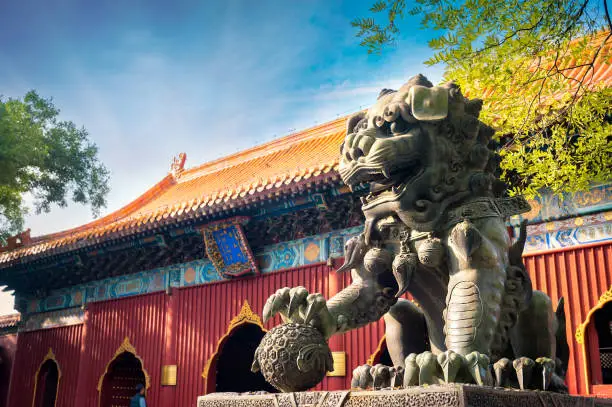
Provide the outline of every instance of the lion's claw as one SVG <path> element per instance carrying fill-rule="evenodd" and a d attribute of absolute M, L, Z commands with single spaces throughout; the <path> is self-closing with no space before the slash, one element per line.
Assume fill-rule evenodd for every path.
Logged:
<path fill-rule="evenodd" d="M 457 375 L 462 366 L 466 364 L 465 358 L 461 355 L 452 351 L 453 350 L 448 350 L 444 352 L 437 355 L 437 361 L 442 369 L 443 374 L 445 383 L 450 383 L 454 382 Z"/>
<path fill-rule="evenodd" d="M 417 355 L 414 352 L 405 358 L 404 365 L 404 372 L 403 387 L 406 388 L 419 385 L 419 367 L 416 362 Z"/>
<path fill-rule="evenodd" d="M 506 358 L 502 358 L 493 365 L 496 378 L 496 386 L 501 387 L 506 387 L 519 388 L 523 390 L 532 389 L 548 390 L 549 388 L 559 392 L 565 392 L 566 388 L 561 378 L 555 374 L 556 363 L 548 357 L 540 357 L 535 360 L 525 357 L 521 357 L 511 361 Z"/>
<path fill-rule="evenodd" d="M 498 360 L 492 367 L 495 373 L 495 381 L 492 374 L 488 356 L 477 352 L 472 352 L 464 356 L 449 350 L 436 355 L 428 351 L 418 354 L 413 353 L 407 356 L 404 362 L 404 366 L 391 367 L 380 364 L 374 366 L 364 365 L 357 367 L 353 372 L 352 387 L 362 389 L 380 389 L 417 386 L 448 383 L 473 383 L 486 386 L 496 385 L 500 387 L 507 387 L 524 389 L 542 389 L 553 388 L 557 391 L 564 391 L 564 386 L 560 378 L 554 373 L 555 365 L 551 359 L 542 357 L 534 360 L 524 357 L 519 358 L 512 361 L 505 358 Z"/>
<path fill-rule="evenodd" d="M 489 368 L 489 364 L 490 360 L 488 356 L 484 354 L 474 351 L 465 356 L 469 372 L 476 383 L 480 385 L 492 385 L 492 380 Z"/>
<path fill-rule="evenodd" d="M 513 361 L 513 366 L 515 370 L 519 386 L 521 390 L 527 389 L 531 381 L 533 371 L 535 363 L 532 359 L 525 357 L 521 357 Z"/>
<path fill-rule="evenodd" d="M 555 363 L 552 359 L 544 357 L 539 357 L 541 358 L 537 358 L 535 362 L 541 372 L 541 390 L 547 390 L 551 383 L 553 374 L 555 370 Z"/>
<path fill-rule="evenodd" d="M 264 306 L 263 311 L 263 319 L 264 323 L 279 313 L 284 317 L 288 316 L 286 308 L 289 302 L 290 298 L 290 289 L 286 287 L 277 290 L 274 294 L 269 297 Z"/>
<path fill-rule="evenodd" d="M 311 324 L 321 331 L 325 338 L 328 338 L 337 331 L 339 322 L 329 312 L 325 298 L 319 293 L 309 294 L 305 287 L 295 287 L 293 288 L 281 288 L 268 298 L 263 310 L 263 318 L 265 322 L 276 315 L 280 314 L 284 322 L 289 322 L 301 324 Z"/>
<path fill-rule="evenodd" d="M 511 361 L 507 358 L 502 358 L 496 362 L 493 366 L 496 381 L 495 384 L 498 387 L 504 387 L 508 382 L 510 376 L 511 370 Z"/>
<path fill-rule="evenodd" d="M 395 367 L 391 367 L 380 364 L 373 366 L 367 365 L 359 366 L 353 370 L 353 375 L 351 383 L 352 388 L 365 390 L 372 388 L 379 390 L 390 389 L 401 387 L 403 383 L 403 376 L 404 370 L 401 366 Z"/>
<path fill-rule="evenodd" d="M 439 367 L 437 359 L 431 352 L 427 351 L 420 354 L 416 357 L 416 363 L 419 368 L 419 385 L 432 384 L 438 384 L 438 374 Z"/>
<path fill-rule="evenodd" d="M 299 286 L 290 289 L 289 297 L 288 312 L 288 316 L 294 323 L 300 317 L 298 313 L 299 309 L 304 307 L 305 301 L 308 296 L 308 291 L 303 287 Z"/>
<path fill-rule="evenodd" d="M 487 356 L 477 352 L 473 352 L 465 356 L 449 350 L 436 355 L 430 352 L 424 352 L 420 354 L 410 354 L 405 360 L 404 365 L 404 387 L 408 387 L 418 385 L 452 383 L 475 383 L 483 385 L 488 385 L 493 382 L 488 367 L 489 360 Z"/>
<path fill-rule="evenodd" d="M 314 317 L 319 315 L 322 312 L 327 312 L 326 300 L 321 294 L 315 293 L 317 294 L 311 294 L 307 296 L 306 300 L 307 306 L 304 318 L 304 322 L 308 323 L 313 320 Z"/>
<path fill-rule="evenodd" d="M 372 366 L 366 364 L 357 367 L 353 371 L 352 376 L 351 387 L 357 389 L 367 389 L 372 387 L 373 383 L 373 379 L 371 374 L 371 370 Z"/>

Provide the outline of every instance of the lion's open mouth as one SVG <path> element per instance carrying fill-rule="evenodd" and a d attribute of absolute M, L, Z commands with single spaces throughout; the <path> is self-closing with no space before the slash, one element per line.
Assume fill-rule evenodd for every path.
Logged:
<path fill-rule="evenodd" d="M 351 184 L 353 185 L 360 184 L 369 184 L 370 188 L 369 194 L 363 198 L 363 203 L 366 204 L 372 203 L 381 199 L 395 199 L 402 194 L 411 181 L 423 172 L 423 168 L 422 163 L 418 160 L 413 160 L 403 165 L 402 168 L 380 169 L 375 170 L 372 168 L 354 168 L 351 175 L 347 180 L 358 181 Z"/>

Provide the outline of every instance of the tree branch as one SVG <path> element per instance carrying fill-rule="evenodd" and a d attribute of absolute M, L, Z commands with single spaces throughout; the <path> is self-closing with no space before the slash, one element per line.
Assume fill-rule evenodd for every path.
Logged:
<path fill-rule="evenodd" d="M 612 21 L 610 17 L 609 10 L 608 12 L 607 0 L 603 0 L 603 4 L 607 22 L 608 23 L 608 27 L 612 32 Z"/>
<path fill-rule="evenodd" d="M 569 33 L 577 23 L 580 19 L 585 11 L 588 4 L 590 0 L 585 0 L 578 11 L 575 18 L 573 20 L 572 24 L 567 27 L 561 34 L 561 37 L 563 37 Z"/>
<path fill-rule="evenodd" d="M 494 48 L 498 47 L 517 35 L 521 32 L 530 31 L 534 30 L 540 24 L 541 24 L 544 18 L 544 14 L 543 12 L 539 19 L 533 26 L 529 27 L 521 28 L 514 31 L 512 33 L 496 43 L 476 51 L 472 54 L 472 58 L 477 56 L 482 53 Z"/>

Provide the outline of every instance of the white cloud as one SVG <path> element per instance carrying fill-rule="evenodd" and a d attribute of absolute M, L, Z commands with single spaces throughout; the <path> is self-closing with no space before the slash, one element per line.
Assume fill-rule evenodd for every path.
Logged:
<path fill-rule="evenodd" d="M 423 69 L 419 52 L 411 49 L 390 54 L 379 67 L 367 66 L 365 56 L 356 64 L 342 58 L 335 59 L 325 70 L 321 84 L 300 85 L 300 72 L 315 60 L 321 34 L 314 28 L 305 29 L 303 42 L 282 39 L 288 28 L 284 23 L 264 25 L 250 35 L 236 32 L 230 7 L 227 11 L 227 21 L 219 32 L 213 48 L 204 49 L 210 42 L 203 44 L 203 49 L 171 55 L 160 49 L 159 41 L 147 30 L 135 30 L 124 35 L 120 44 L 108 47 L 99 57 L 113 62 L 109 66 L 97 67 L 86 65 L 78 53 L 64 59 L 63 68 L 70 80 L 67 87 L 19 80 L 20 86 L 14 94 L 22 94 L 29 88 L 37 88 L 42 95 L 53 95 L 64 117 L 86 127 L 99 147 L 101 160 L 111 171 L 111 187 L 106 214 L 130 202 L 157 182 L 167 173 L 172 157 L 181 152 L 187 152 L 187 166 L 193 166 L 307 127 L 345 115 L 371 104 L 382 87 L 397 88 L 412 75 L 423 72 L 435 82 L 441 77 L 440 69 Z M 55 208 L 48 214 L 27 216 L 27 225 L 34 235 L 49 233 L 83 224 L 91 220 L 89 209 L 71 204 L 68 208 Z"/>

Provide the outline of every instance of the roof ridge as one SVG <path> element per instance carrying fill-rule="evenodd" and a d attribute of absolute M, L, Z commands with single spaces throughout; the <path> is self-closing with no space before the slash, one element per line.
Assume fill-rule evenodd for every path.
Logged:
<path fill-rule="evenodd" d="M 195 178 L 194 176 L 197 172 L 197 177 L 207 174 L 211 174 L 229 167 L 255 159 L 283 150 L 294 145 L 298 142 L 304 142 L 313 139 L 327 136 L 329 134 L 321 132 L 327 130 L 332 131 L 340 124 L 344 124 L 349 115 L 345 115 L 332 121 L 323 123 L 301 131 L 284 136 L 280 138 L 257 145 L 247 149 L 206 162 L 194 167 L 185 170 L 179 178 L 179 182 L 190 180 Z"/>
<path fill-rule="evenodd" d="M 166 191 L 172 186 L 193 180 L 205 175 L 212 174 L 233 167 L 238 164 L 247 162 L 288 149 L 296 144 L 327 136 L 334 130 L 345 123 L 347 115 L 277 139 L 219 158 L 185 170 L 177 178 L 169 172 L 164 178 L 131 202 L 105 216 L 79 226 L 48 234 L 32 237 L 30 242 L 16 249 L 34 246 L 52 240 L 64 238 L 98 227 L 134 218 L 138 218 L 146 214 L 153 213 L 160 208 L 150 208 L 145 211 L 141 211 L 147 204 Z M 172 207 L 169 203 L 166 207 Z"/>
<path fill-rule="evenodd" d="M 82 225 L 76 227 L 63 230 L 58 232 L 32 237 L 30 243 L 23 246 L 31 246 L 49 240 L 63 237 L 89 229 L 93 227 L 111 223 L 119 220 L 137 212 L 138 210 L 172 185 L 177 183 L 171 172 L 169 173 L 152 187 L 148 189 L 134 200 L 114 211 L 102 217 Z"/>

